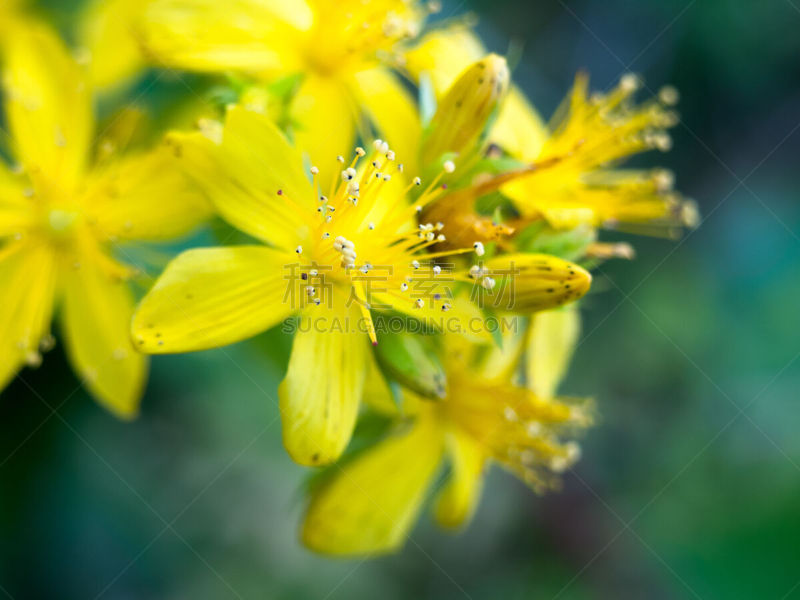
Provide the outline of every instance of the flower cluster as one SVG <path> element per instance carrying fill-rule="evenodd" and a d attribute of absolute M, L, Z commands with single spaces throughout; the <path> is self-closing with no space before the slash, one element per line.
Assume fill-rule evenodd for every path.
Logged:
<path fill-rule="evenodd" d="M 678 92 L 667 86 L 641 104 L 634 99 L 642 81 L 628 73 L 607 93 L 591 93 L 583 73 L 547 126 L 513 82 L 505 58 L 486 52 L 467 24 L 436 25 L 436 4 L 405 0 L 229 0 L 100 0 L 89 2 L 70 48 L 19 1 L 0 5 L 0 63 L 12 161 L 0 167 L 0 387 L 25 366 L 38 366 L 55 341 L 50 324 L 57 313 L 68 358 L 93 397 L 121 418 L 136 415 L 145 383 L 148 355 L 197 351 L 239 342 L 278 325 L 294 340 L 279 393 L 284 445 L 294 462 L 325 471 L 311 491 L 301 533 L 304 544 L 322 553 L 373 555 L 401 547 L 441 472 L 448 473 L 436 495 L 435 516 L 445 528 L 465 525 L 475 509 L 488 465 L 499 465 L 542 494 L 581 456 L 578 439 L 594 418 L 590 399 L 561 397 L 558 390 L 580 335 L 579 301 L 591 288 L 590 268 L 604 260 L 634 256 L 628 244 L 597 241 L 600 228 L 671 237 L 697 221 L 695 206 L 673 190 L 673 175 L 663 169 L 621 169 L 622 160 L 651 149 L 669 150 Z M 214 83 L 201 102 L 155 126 L 124 106 L 98 129 L 94 102 L 120 103 L 136 79 L 153 70 L 180 76 L 191 71 Z M 209 222 L 218 217 L 233 232 L 214 245 L 187 249 L 156 270 L 140 258 L 143 243 L 179 240 Z M 379 418 L 386 426 L 349 450 L 359 418 Z"/>

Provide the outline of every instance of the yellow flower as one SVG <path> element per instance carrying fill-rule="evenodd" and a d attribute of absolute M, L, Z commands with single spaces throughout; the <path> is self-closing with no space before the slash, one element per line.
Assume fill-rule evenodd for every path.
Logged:
<path fill-rule="evenodd" d="M 653 148 L 667 151 L 671 144 L 667 129 L 677 123 L 677 115 L 668 107 L 677 101 L 677 91 L 665 87 L 656 98 L 637 105 L 632 98 L 640 83 L 634 75 L 625 75 L 615 89 L 606 94 L 588 94 L 588 78 L 580 73 L 571 92 L 549 126 L 545 127 L 535 110 L 516 88 L 512 88 L 487 139 L 527 165 L 515 172 L 502 174 L 482 183 L 471 195 L 499 188 L 510 198 L 522 217 L 521 225 L 533 219 L 544 218 L 555 229 L 568 229 L 585 224 L 659 235 L 670 234 L 677 228 L 694 225 L 697 218 L 694 205 L 684 201 L 672 190 L 673 176 L 666 170 L 625 170 L 612 167 L 626 158 Z M 425 72 L 441 95 L 465 66 L 484 53 L 479 41 L 465 28 L 458 26 L 429 34 L 407 55 L 406 68 L 417 79 Z M 430 213 L 431 218 L 450 218 L 451 213 L 462 213 L 470 203 L 450 197 L 451 202 Z"/>
<path fill-rule="evenodd" d="M 112 257 L 112 242 L 167 239 L 185 232 L 208 212 L 202 199 L 189 191 L 182 174 L 168 170 L 170 156 L 165 152 L 116 157 L 112 140 L 103 140 L 97 152 L 99 158 L 92 164 L 93 116 L 91 90 L 82 71 L 52 31 L 35 24 L 18 24 L 6 39 L 5 67 L 3 73 L 6 117 L 18 166 L 8 169 L 0 163 L 0 281 L 3 308 L 0 317 L 0 389 L 24 364 L 35 365 L 41 361 L 40 351 L 51 347 L 50 323 L 55 307 L 59 305 L 67 355 L 90 392 L 108 409 L 125 419 L 136 414 L 147 368 L 146 359 L 133 349 L 129 335 L 129 326 L 134 301 L 126 281 L 135 271 Z"/>
<path fill-rule="evenodd" d="M 409 157 L 416 146 L 416 114 L 413 99 L 400 82 L 380 61 L 392 54 L 397 43 L 416 35 L 425 16 L 422 4 L 411 0 L 307 0 L 156 0 L 147 9 L 142 26 L 142 39 L 155 64 L 206 72 L 235 72 L 268 81 L 301 72 L 303 78 L 291 105 L 291 118 L 298 124 L 293 133 L 297 145 L 313 157 L 343 155 L 348 153 L 355 142 L 357 126 L 364 115 L 376 125 L 379 133 L 392 141 L 399 154 Z M 320 179 L 326 186 L 338 172 L 320 164 Z"/>
<path fill-rule="evenodd" d="M 483 245 L 427 254 L 426 249 L 445 238 L 446 225 L 415 222 L 418 211 L 443 192 L 438 176 L 425 186 L 417 177 L 406 186 L 398 158 L 385 142 L 377 140 L 369 154 L 357 147 L 353 161 L 338 157 L 340 183 L 322 191 L 316 165 L 304 172 L 301 157 L 265 115 L 232 106 L 223 125 L 205 122 L 202 133 L 172 137 L 174 148 L 185 169 L 210 196 L 220 214 L 235 227 L 272 247 L 258 245 L 190 250 L 174 259 L 138 308 L 133 323 L 133 335 L 140 350 L 152 353 L 184 352 L 220 346 L 250 337 L 294 315 L 300 316 L 286 376 L 279 389 L 285 446 L 293 459 L 304 465 L 320 465 L 336 460 L 349 441 L 363 389 L 369 337 L 374 345 L 379 339 L 371 311 L 390 308 L 413 318 L 425 318 L 436 328 L 444 317 L 458 323 L 482 322 L 477 306 L 453 299 L 448 286 L 476 284 L 479 291 L 510 301 L 510 310 L 538 310 L 572 301 L 587 291 L 590 275 L 571 263 L 547 256 L 497 257 L 470 272 L 453 265 L 446 269 L 432 261 L 472 252 L 483 255 Z M 405 199 L 410 188 L 425 189 L 413 205 Z"/>
<path fill-rule="evenodd" d="M 558 485 L 558 474 L 570 467 L 579 458 L 579 446 L 569 437 L 592 422 L 585 403 L 567 399 L 539 397 L 530 390 L 508 383 L 522 348 L 522 339 L 509 340 L 504 350 L 468 345 L 453 336 L 447 336 L 445 360 L 449 390 L 447 397 L 440 402 L 424 401 L 405 393 L 403 405 L 410 417 L 374 447 L 368 448 L 340 467 L 333 467 L 330 474 L 313 493 L 302 527 L 302 542 L 315 551 L 338 555 L 373 555 L 400 549 L 413 526 L 445 458 L 449 458 L 449 476 L 436 498 L 435 515 L 441 526 L 457 529 L 469 521 L 477 505 L 488 464 L 496 463 L 520 478 L 539 493 Z"/>

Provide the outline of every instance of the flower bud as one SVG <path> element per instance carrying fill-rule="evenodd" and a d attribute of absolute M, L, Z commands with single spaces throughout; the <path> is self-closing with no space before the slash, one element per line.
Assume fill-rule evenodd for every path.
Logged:
<path fill-rule="evenodd" d="M 488 271 L 496 283 L 491 293 L 500 295 L 496 300 L 498 306 L 503 306 L 514 312 L 533 312 L 557 307 L 578 300 L 589 290 L 592 278 L 588 271 L 573 263 L 551 255 L 519 253 L 502 255 L 487 262 Z"/>
<path fill-rule="evenodd" d="M 422 165 L 437 161 L 444 153 L 452 152 L 463 154 L 473 149 L 478 142 L 487 124 L 489 118 L 507 91 L 510 77 L 505 58 L 494 54 L 491 54 L 469 66 L 452 85 L 441 100 L 431 122 L 427 137 L 423 142 Z"/>

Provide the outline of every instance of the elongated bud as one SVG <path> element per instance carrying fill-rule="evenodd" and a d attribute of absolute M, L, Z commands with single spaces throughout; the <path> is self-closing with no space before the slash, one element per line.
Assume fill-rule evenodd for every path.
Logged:
<path fill-rule="evenodd" d="M 589 290 L 592 278 L 588 271 L 573 263 L 550 255 L 518 253 L 503 255 L 488 261 L 485 266 L 488 274 L 496 281 L 491 293 L 496 296 L 497 306 L 505 307 L 514 312 L 526 313 L 554 308 L 578 300 Z"/>
<path fill-rule="evenodd" d="M 469 66 L 452 85 L 440 102 L 431 123 L 427 138 L 423 141 L 422 164 L 428 164 L 439 159 L 444 153 L 452 152 L 463 154 L 471 151 L 478 142 L 490 116 L 507 91 L 510 77 L 505 58 L 495 54 L 491 54 Z"/>

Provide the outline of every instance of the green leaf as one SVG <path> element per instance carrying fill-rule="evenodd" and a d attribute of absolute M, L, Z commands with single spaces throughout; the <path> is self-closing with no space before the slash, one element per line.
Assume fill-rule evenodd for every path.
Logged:
<path fill-rule="evenodd" d="M 548 254 L 572 261 L 576 261 L 585 255 L 587 247 L 597 239 L 596 229 L 586 225 L 582 225 L 570 230 L 554 230 L 543 221 L 537 221 L 524 230 L 517 238 L 518 249 L 527 252 Z"/>

